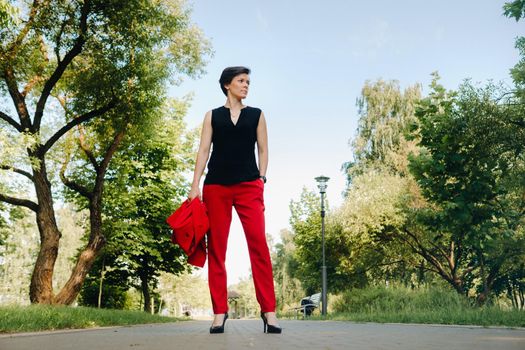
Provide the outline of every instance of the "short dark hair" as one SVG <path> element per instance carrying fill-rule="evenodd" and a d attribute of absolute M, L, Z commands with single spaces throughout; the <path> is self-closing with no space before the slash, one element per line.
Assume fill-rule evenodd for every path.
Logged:
<path fill-rule="evenodd" d="M 228 67 L 224 69 L 222 73 L 219 81 L 221 89 L 226 96 L 227 96 L 227 91 L 225 87 L 225 85 L 230 84 L 234 77 L 241 74 L 250 74 L 251 70 L 249 68 L 242 66 L 236 66 L 232 67 Z"/>

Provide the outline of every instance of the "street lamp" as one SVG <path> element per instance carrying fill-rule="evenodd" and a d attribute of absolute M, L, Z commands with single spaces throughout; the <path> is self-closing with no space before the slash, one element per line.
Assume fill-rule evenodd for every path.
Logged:
<path fill-rule="evenodd" d="M 324 317 L 327 313 L 327 279 L 325 257 L 325 225 L 324 220 L 325 214 L 324 201 L 324 197 L 326 192 L 327 184 L 329 177 L 324 176 L 320 176 L 315 178 L 318 184 L 318 186 L 321 196 L 321 207 L 322 229 L 322 314 Z"/>

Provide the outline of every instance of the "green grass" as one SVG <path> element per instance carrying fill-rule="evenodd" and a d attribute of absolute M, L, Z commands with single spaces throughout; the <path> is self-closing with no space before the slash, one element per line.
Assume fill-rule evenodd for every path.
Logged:
<path fill-rule="evenodd" d="M 323 319 L 338 320 L 344 320 L 360 322 L 401 323 L 445 324 L 491 326 L 525 327 L 525 311 L 512 309 L 506 310 L 496 306 L 489 306 L 479 307 L 470 305 L 467 299 L 452 291 L 436 288 L 413 290 L 402 287 L 387 288 L 383 287 L 370 287 L 365 289 L 356 289 L 332 298 L 333 302 L 329 306 L 329 314 L 325 317 L 319 316 L 318 309 L 310 319 L 315 320 Z"/>
<path fill-rule="evenodd" d="M 362 322 L 395 323 L 445 324 L 446 325 L 467 325 L 490 326 L 525 327 L 525 312 L 516 310 L 512 311 L 506 311 L 496 308 L 485 308 L 478 310 L 450 310 L 446 311 L 442 310 L 428 311 L 407 311 L 403 310 L 395 313 L 390 312 L 362 313 L 335 313 L 324 319 Z"/>
<path fill-rule="evenodd" d="M 95 327 L 140 324 L 174 322 L 182 319 L 153 315 L 139 311 L 112 310 L 83 307 L 51 306 L 47 305 L 33 305 L 29 306 L 0 306 L 0 333 L 26 332 L 35 331 L 65 329 L 91 328 Z"/>

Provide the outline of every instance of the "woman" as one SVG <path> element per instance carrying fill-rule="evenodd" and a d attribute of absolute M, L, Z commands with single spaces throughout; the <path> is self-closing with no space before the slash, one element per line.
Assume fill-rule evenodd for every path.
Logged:
<path fill-rule="evenodd" d="M 203 201 L 206 205 L 210 222 L 210 230 L 208 234 L 208 275 L 210 292 L 214 311 L 214 319 L 209 333 L 223 333 L 228 311 L 227 294 L 227 279 L 225 265 L 227 243 L 231 220 L 232 207 L 235 207 L 241 221 L 247 241 L 257 299 L 261 308 L 261 315 L 264 325 L 264 331 L 270 333 L 281 333 L 275 313 L 276 305 L 272 269 L 265 233 L 263 190 L 266 182 L 266 173 L 268 162 L 267 128 L 264 115 L 260 109 L 243 105 L 242 100 L 247 97 L 250 81 L 250 70 L 245 67 L 230 67 L 223 70 L 219 81 L 221 89 L 227 98 L 225 105 L 208 112 L 205 115 L 192 186 L 188 198 L 192 199 L 201 195 L 199 184 L 213 143 L 213 150 L 208 165 L 208 172 L 205 178 L 202 194 Z M 258 150 L 258 167 L 255 158 L 255 142 Z"/>

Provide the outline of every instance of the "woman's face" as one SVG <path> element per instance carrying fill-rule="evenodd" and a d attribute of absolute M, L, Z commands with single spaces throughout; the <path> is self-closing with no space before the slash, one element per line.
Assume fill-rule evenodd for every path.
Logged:
<path fill-rule="evenodd" d="M 230 84 L 226 85 L 225 86 L 232 95 L 234 97 L 240 100 L 246 98 L 248 93 L 250 83 L 250 79 L 248 74 L 243 73 L 243 74 L 238 75 L 233 78 Z"/>

